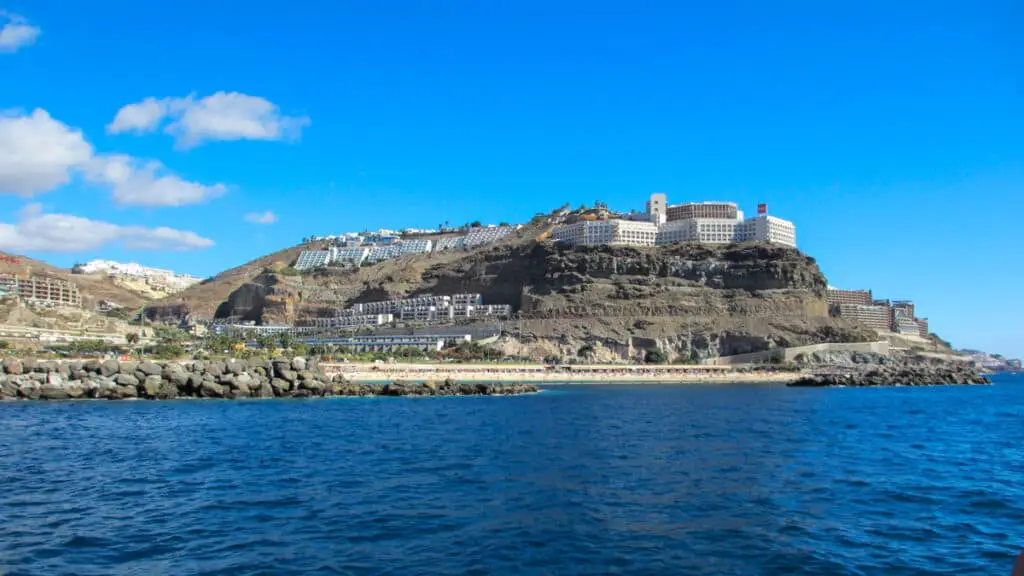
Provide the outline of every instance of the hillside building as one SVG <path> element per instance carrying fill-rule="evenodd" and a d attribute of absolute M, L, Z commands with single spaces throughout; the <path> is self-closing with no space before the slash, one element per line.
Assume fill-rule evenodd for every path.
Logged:
<path fill-rule="evenodd" d="M 487 316 L 506 319 L 512 315 L 512 306 L 505 304 L 483 304 L 482 296 L 478 293 L 462 293 L 453 295 L 433 295 L 394 300 L 368 302 L 353 304 L 349 308 L 336 310 L 334 316 L 338 318 L 364 317 L 367 321 L 385 316 L 392 318 L 385 323 L 395 321 L 436 322 L 451 321 L 458 318 L 480 317 Z M 330 326 L 343 325 L 336 322 Z"/>
<path fill-rule="evenodd" d="M 370 248 L 361 247 L 344 247 L 336 248 L 332 247 L 330 250 L 331 254 L 330 263 L 345 266 L 352 266 L 357 267 L 362 265 L 366 260 L 370 252 Z"/>
<path fill-rule="evenodd" d="M 327 266 L 331 261 L 331 254 L 330 250 L 303 250 L 299 255 L 293 267 L 297 270 L 310 270 Z"/>
<path fill-rule="evenodd" d="M 870 306 L 875 305 L 871 290 L 847 290 L 839 289 L 829 286 L 827 290 L 827 299 L 830 306 L 846 305 L 861 306 Z"/>
<path fill-rule="evenodd" d="M 641 246 L 654 246 L 657 240 L 658 226 L 652 222 L 642 222 L 615 219 L 611 220 L 580 221 L 555 227 L 552 231 L 552 236 L 554 240 L 576 245 L 618 245 Z"/>
<path fill-rule="evenodd" d="M 391 314 L 362 314 L 358 315 L 337 316 L 326 318 L 315 318 L 303 324 L 319 328 L 347 328 L 367 326 L 380 326 L 394 322 L 394 316 Z"/>
<path fill-rule="evenodd" d="M 796 231 L 793 223 L 767 214 L 767 205 L 759 205 L 757 217 L 745 219 L 735 203 L 723 202 L 708 202 L 667 205 L 665 193 L 652 194 L 646 205 L 646 221 L 641 221 L 632 213 L 611 218 L 588 220 L 557 226 L 551 231 L 554 240 L 576 245 L 621 245 L 642 246 L 665 245 L 682 242 L 694 242 L 712 244 L 723 244 L 743 242 L 763 242 L 796 247 Z"/>
<path fill-rule="evenodd" d="M 915 306 L 913 302 L 908 300 L 896 300 L 891 302 L 892 314 L 894 319 L 898 317 L 908 318 L 912 319 L 915 318 Z"/>
<path fill-rule="evenodd" d="M 853 320 L 871 329 L 882 332 L 889 332 L 889 325 L 888 308 L 881 306 L 859 304 L 849 304 L 843 303 L 837 305 L 840 316 Z"/>
<path fill-rule="evenodd" d="M 435 247 L 435 252 L 441 252 L 449 250 L 461 249 L 465 247 L 466 237 L 464 236 L 457 236 L 455 237 L 446 237 L 437 240 Z"/>
<path fill-rule="evenodd" d="M 402 240 L 399 246 L 399 250 L 400 254 L 416 254 L 431 253 L 433 244 L 432 240 L 418 239 L 409 239 L 407 240 Z"/>
<path fill-rule="evenodd" d="M 765 214 L 761 214 L 755 217 L 744 220 L 737 227 L 737 242 L 761 242 L 784 245 L 794 248 L 797 246 L 795 225 L 789 221 Z"/>
<path fill-rule="evenodd" d="M 107 260 L 93 260 L 84 264 L 79 264 L 72 268 L 72 272 L 78 274 L 104 273 L 118 280 L 126 281 L 116 284 L 130 284 L 130 280 L 138 280 L 153 290 L 168 294 L 172 294 L 180 292 L 191 286 L 201 282 L 201 278 L 185 274 L 179 274 L 169 270 L 148 267 L 137 263 L 123 263 Z"/>
<path fill-rule="evenodd" d="M 696 203 L 690 202 L 666 207 L 666 219 L 668 222 L 689 219 L 742 220 L 742 213 L 738 211 L 737 204 L 728 202 L 706 202 Z M 663 194 L 659 195 L 664 198 Z"/>
<path fill-rule="evenodd" d="M 82 301 L 77 285 L 73 283 L 45 276 L 31 276 L 24 278 L 5 274 L 0 276 L 0 296 L 7 296 L 14 297 L 27 304 L 44 307 L 81 307 Z"/>
<path fill-rule="evenodd" d="M 646 203 L 646 213 L 649 220 L 657 225 L 664 224 L 667 220 L 667 196 L 663 193 L 656 193 L 651 195 L 649 199 Z"/>
<path fill-rule="evenodd" d="M 416 348 L 426 351 L 440 351 L 446 344 L 471 341 L 471 335 L 401 335 L 397 336 L 385 335 L 342 337 L 308 337 L 299 340 L 310 345 L 330 344 L 351 349 L 356 352 L 389 352 L 406 348 Z"/>
<path fill-rule="evenodd" d="M 485 227 L 471 228 L 465 239 L 464 246 L 468 248 L 489 244 L 500 240 L 512 233 L 513 228 L 509 226 L 498 226 L 496 227 Z"/>

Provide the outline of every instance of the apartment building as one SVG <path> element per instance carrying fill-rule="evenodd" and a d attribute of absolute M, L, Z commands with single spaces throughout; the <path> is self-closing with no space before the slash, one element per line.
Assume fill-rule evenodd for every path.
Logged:
<path fill-rule="evenodd" d="M 912 319 L 915 318 L 915 306 L 913 302 L 909 300 L 894 300 L 891 304 L 892 312 L 894 318 L 899 317 L 904 317 Z"/>
<path fill-rule="evenodd" d="M 855 321 L 867 327 L 878 331 L 885 332 L 889 331 L 890 326 L 889 322 L 888 309 L 882 306 L 876 306 L 868 304 L 856 304 L 840 303 L 836 305 L 841 316 Z"/>
<path fill-rule="evenodd" d="M 452 318 L 465 318 L 486 317 L 490 316 L 502 318 L 508 318 L 512 315 L 511 305 L 503 304 L 491 305 L 477 304 L 473 305 L 467 304 L 455 304 L 452 308 L 453 313 Z"/>
<path fill-rule="evenodd" d="M 402 240 L 399 246 L 399 254 L 416 254 L 429 253 L 432 251 L 433 243 L 431 240 L 417 239 L 410 239 L 406 240 Z"/>
<path fill-rule="evenodd" d="M 658 233 L 658 226 L 652 222 L 643 222 L 614 219 L 610 220 L 580 221 L 570 224 L 555 227 L 552 231 L 552 236 L 554 240 L 576 245 L 611 245 L 654 246 L 656 242 Z"/>
<path fill-rule="evenodd" d="M 666 220 L 671 221 L 687 219 L 712 219 L 741 220 L 742 216 L 735 203 L 725 202 L 706 202 L 696 203 L 692 202 L 666 206 Z M 660 196 L 663 201 L 665 194 L 652 195 L 648 205 L 652 207 L 655 196 Z"/>
<path fill-rule="evenodd" d="M 305 335 L 314 331 L 314 327 L 297 327 L 285 324 L 269 324 L 257 325 L 252 321 L 245 323 L 218 323 L 210 325 L 209 331 L 217 335 L 234 334 L 249 338 L 269 336 L 278 336 L 282 334 L 287 334 L 293 336 Z"/>
<path fill-rule="evenodd" d="M 335 311 L 335 317 L 349 317 L 365 315 L 393 315 L 393 320 L 425 322 L 449 321 L 455 318 L 481 316 L 508 317 L 513 313 L 510 305 L 485 305 L 480 293 L 462 293 L 453 295 L 434 295 L 395 300 L 369 302 L 354 304 L 347 309 Z"/>
<path fill-rule="evenodd" d="M 332 255 L 329 262 L 333 263 L 357 267 L 362 265 L 368 257 L 371 249 L 366 247 L 343 247 L 339 248 L 331 248 Z"/>
<path fill-rule="evenodd" d="M 435 246 L 435 252 L 442 252 L 448 250 L 460 249 L 465 247 L 466 240 L 466 236 L 457 236 L 455 237 L 449 237 L 438 239 Z"/>
<path fill-rule="evenodd" d="M 459 305 L 478 305 L 483 303 L 482 295 L 478 293 L 461 293 L 450 296 L 452 305 L 458 306 Z"/>
<path fill-rule="evenodd" d="M 346 314 L 400 314 L 403 308 L 446 307 L 451 307 L 452 296 L 443 295 L 439 296 L 423 296 L 397 300 L 377 301 L 354 304 L 345 310 L 337 311 L 335 315 Z"/>
<path fill-rule="evenodd" d="M 464 246 L 468 248 L 479 246 L 499 241 L 512 233 L 513 228 L 508 226 L 499 226 L 497 227 L 485 227 L 471 228 L 464 241 Z"/>
<path fill-rule="evenodd" d="M 916 318 L 915 320 L 919 328 L 919 335 L 924 338 L 928 337 L 930 333 L 929 323 L 927 318 Z"/>
<path fill-rule="evenodd" d="M 400 247 L 397 245 L 374 245 L 370 250 L 365 262 L 369 264 L 374 264 L 398 257 L 401 253 Z"/>
<path fill-rule="evenodd" d="M 0 295 L 13 296 L 27 304 L 45 307 L 81 307 L 82 300 L 76 284 L 50 277 L 33 275 L 27 278 L 21 278 L 11 275 L 0 275 Z"/>
<path fill-rule="evenodd" d="M 838 289 L 830 286 L 827 290 L 827 299 L 830 306 L 835 305 L 870 306 L 875 305 L 871 290 L 848 290 Z M 885 315 L 888 317 L 888 310 Z"/>
<path fill-rule="evenodd" d="M 451 320 L 454 318 L 454 308 L 450 306 L 422 305 L 410 305 L 408 306 L 402 306 L 398 311 L 399 317 L 402 321 L 433 322 Z"/>
<path fill-rule="evenodd" d="M 299 255 L 293 267 L 297 270 L 309 270 L 324 267 L 331 262 L 331 252 L 328 250 L 303 250 Z"/>
<path fill-rule="evenodd" d="M 765 214 L 744 220 L 737 226 L 737 242 L 763 242 L 783 245 L 796 248 L 796 228 L 792 222 Z"/>
<path fill-rule="evenodd" d="M 309 345 L 328 344 L 349 348 L 357 352 L 389 352 L 404 348 L 418 348 L 425 351 L 433 350 L 439 351 L 449 342 L 471 341 L 471 337 L 468 333 L 464 335 L 409 335 L 391 336 L 377 335 L 373 336 L 331 337 L 327 338 L 313 337 L 306 338 L 299 340 Z"/>
<path fill-rule="evenodd" d="M 391 314 L 361 314 L 357 315 L 352 315 L 338 316 L 327 318 L 315 318 L 305 323 L 311 326 L 318 328 L 348 328 L 366 326 L 380 326 L 394 322 L 394 316 Z"/>

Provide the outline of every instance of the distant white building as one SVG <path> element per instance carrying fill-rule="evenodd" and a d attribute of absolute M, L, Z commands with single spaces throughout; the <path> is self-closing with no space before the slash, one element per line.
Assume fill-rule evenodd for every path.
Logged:
<path fill-rule="evenodd" d="M 465 247 L 469 248 L 483 245 L 495 242 L 503 238 L 512 233 L 513 228 L 508 226 L 501 226 L 497 227 L 471 228 L 465 239 L 464 243 Z"/>
<path fill-rule="evenodd" d="M 435 252 L 442 252 L 448 250 L 453 250 L 465 247 L 466 237 L 464 236 L 457 236 L 455 237 L 449 237 L 438 239 L 435 246 Z"/>
<path fill-rule="evenodd" d="M 415 254 L 430 253 L 434 244 L 431 240 L 419 239 L 409 239 L 407 240 L 402 240 L 399 246 L 399 250 L 400 254 Z"/>
<path fill-rule="evenodd" d="M 75 271 L 88 274 L 93 273 L 104 273 L 116 277 L 141 279 L 153 288 L 170 293 L 176 293 L 202 281 L 201 278 L 185 274 L 176 273 L 170 270 L 149 267 L 136 263 L 124 263 L 108 260 L 94 260 L 76 267 Z"/>
<path fill-rule="evenodd" d="M 364 247 L 343 247 L 341 248 L 332 248 L 330 262 L 344 265 L 359 266 L 366 260 L 370 252 L 370 248 Z"/>
<path fill-rule="evenodd" d="M 310 270 L 326 266 L 331 262 L 331 250 L 307 250 L 300 253 L 294 266 L 295 270 Z"/>
<path fill-rule="evenodd" d="M 582 221 L 571 224 L 555 227 L 552 231 L 552 239 L 576 245 L 617 245 L 650 246 L 655 245 L 658 231 L 657 225 L 652 222 L 645 222 L 615 219 L 611 220 Z"/>
<path fill-rule="evenodd" d="M 367 257 L 366 262 L 372 264 L 391 259 L 397 257 L 400 253 L 400 248 L 396 245 L 379 245 L 371 248 Z"/>
<path fill-rule="evenodd" d="M 740 241 L 765 242 L 797 247 L 795 226 L 792 222 L 765 214 L 744 220 L 740 227 Z"/>
<path fill-rule="evenodd" d="M 746 219 L 734 203 L 717 202 L 687 203 L 666 207 L 665 194 L 653 194 L 647 204 L 648 222 L 639 221 L 633 212 L 624 219 L 585 221 L 555 227 L 552 231 L 552 239 L 576 245 L 622 245 L 641 246 L 664 245 L 682 242 L 696 242 L 710 244 L 724 244 L 742 242 L 763 242 L 796 247 L 796 229 L 792 222 L 768 215 L 766 205 L 759 206 L 759 216 Z"/>
<path fill-rule="evenodd" d="M 338 316 L 327 318 L 316 318 L 308 322 L 309 325 L 319 328 L 338 328 L 368 326 L 379 326 L 392 323 L 394 320 L 393 314 L 361 314 L 357 315 Z"/>

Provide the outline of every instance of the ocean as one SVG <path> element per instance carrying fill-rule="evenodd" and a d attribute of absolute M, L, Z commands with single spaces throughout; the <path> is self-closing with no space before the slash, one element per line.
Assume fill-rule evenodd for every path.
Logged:
<path fill-rule="evenodd" d="M 990 387 L 799 389 L 761 385 L 556 385 L 537 395 L 499 398 L 345 399 L 224 401 L 0 403 L 0 575 L 241 574 L 637 574 L 834 575 L 1009 574 L 1015 556 L 1024 546 L 1024 378 L 1005 376 Z"/>

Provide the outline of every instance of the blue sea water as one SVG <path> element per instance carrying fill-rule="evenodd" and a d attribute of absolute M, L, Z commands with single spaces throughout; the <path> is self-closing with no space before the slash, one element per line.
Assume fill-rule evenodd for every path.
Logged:
<path fill-rule="evenodd" d="M 505 398 L 29 403 L 0 403 L 0 575 L 215 574 L 871 574 L 1007 574 L 1024 541 L 1024 378 L 1004 377 L 993 387 L 798 389 L 770 386 L 563 386 L 532 396 Z"/>

